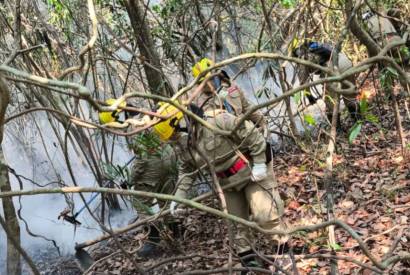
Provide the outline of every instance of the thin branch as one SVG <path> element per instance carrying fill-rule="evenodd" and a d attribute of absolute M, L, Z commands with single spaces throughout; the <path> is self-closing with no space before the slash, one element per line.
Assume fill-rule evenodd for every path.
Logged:
<path fill-rule="evenodd" d="M 75 66 L 68 68 L 62 72 L 58 78 L 58 79 L 62 79 L 66 77 L 69 74 L 82 69 L 83 68 L 85 64 L 85 60 L 84 55 L 92 49 L 94 45 L 98 35 L 98 33 L 97 29 L 98 23 L 93 2 L 93 0 L 89 0 L 87 1 L 90 19 L 92 23 L 92 35 L 90 39 L 87 44 L 83 47 L 79 54 L 80 64 L 77 66 Z"/>
<path fill-rule="evenodd" d="M 369 249 L 357 233 L 348 225 L 342 221 L 336 219 L 312 225 L 308 225 L 295 227 L 289 230 L 272 229 L 268 230 L 260 227 L 258 224 L 230 214 L 227 214 L 221 211 L 196 202 L 192 200 L 185 199 L 170 195 L 142 191 L 106 188 L 78 187 L 65 187 L 63 188 L 46 189 L 25 191 L 12 191 L 0 193 L 0 198 L 16 196 L 22 196 L 44 194 L 71 193 L 86 193 L 95 192 L 116 194 L 123 195 L 140 196 L 142 197 L 155 198 L 159 200 L 174 201 L 209 213 L 224 219 L 228 219 L 258 231 L 265 234 L 274 235 L 292 235 L 298 232 L 303 231 L 312 232 L 332 225 L 341 227 L 354 239 L 358 242 L 360 247 L 363 252 L 377 268 L 384 270 L 391 264 L 406 259 L 410 259 L 410 253 L 405 252 L 401 255 L 389 258 L 382 262 L 379 262 L 376 257 L 371 254 Z M 113 231 L 114 235 L 117 232 Z"/>
<path fill-rule="evenodd" d="M 15 12 L 14 17 L 15 17 L 13 33 L 14 31 L 14 43 L 15 47 L 12 53 L 11 54 L 4 63 L 6 65 L 10 64 L 16 57 L 21 47 L 21 40 L 22 42 L 21 35 L 21 0 L 16 0 L 15 5 Z"/>

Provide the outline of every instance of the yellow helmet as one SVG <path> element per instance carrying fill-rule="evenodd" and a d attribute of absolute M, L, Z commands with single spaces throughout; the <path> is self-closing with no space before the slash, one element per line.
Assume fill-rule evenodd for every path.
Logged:
<path fill-rule="evenodd" d="M 203 58 L 192 67 L 192 74 L 195 78 L 199 76 L 198 75 L 210 67 L 214 65 L 213 61 L 207 58 Z"/>
<path fill-rule="evenodd" d="M 162 141 L 166 141 L 170 139 L 170 138 L 174 132 L 179 122 L 182 118 L 183 117 L 183 113 L 174 106 L 168 103 L 162 102 L 159 103 L 160 107 L 161 106 L 157 112 L 159 114 L 163 116 L 170 116 L 169 118 L 153 126 L 154 132 L 159 136 Z"/>
<path fill-rule="evenodd" d="M 116 121 L 118 118 L 118 112 L 119 114 L 122 110 L 123 109 L 119 109 L 109 112 L 99 112 L 99 120 L 101 124 L 104 124 Z M 116 103 L 118 99 L 110 98 L 105 101 L 106 104 L 110 106 L 114 105 Z M 117 106 L 124 108 L 126 107 L 126 102 L 124 101 Z"/>

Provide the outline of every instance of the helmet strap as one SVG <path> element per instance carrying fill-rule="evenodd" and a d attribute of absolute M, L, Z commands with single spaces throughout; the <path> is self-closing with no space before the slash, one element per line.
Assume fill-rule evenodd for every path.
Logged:
<path fill-rule="evenodd" d="M 111 114 L 111 115 L 115 120 L 117 123 L 119 120 L 119 115 L 117 111 L 118 110 L 114 110 Z"/>
<path fill-rule="evenodd" d="M 172 121 L 171 119 L 170 125 L 178 132 L 184 132 L 188 133 L 188 129 L 187 124 L 185 127 L 181 125 L 182 118 L 180 121 L 176 121 L 176 119 L 175 117 Z M 186 123 L 186 120 L 185 121 Z"/>

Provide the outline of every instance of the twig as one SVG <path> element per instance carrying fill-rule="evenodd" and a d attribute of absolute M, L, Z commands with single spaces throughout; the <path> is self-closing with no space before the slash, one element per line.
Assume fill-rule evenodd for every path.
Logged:
<path fill-rule="evenodd" d="M 193 254 L 191 255 L 178 256 L 174 257 L 168 258 L 157 263 L 146 269 L 147 273 L 148 272 L 159 267 L 159 266 L 172 262 L 183 260 L 190 259 L 198 257 L 209 259 L 228 259 L 225 257 L 210 256 L 198 254 Z"/>
<path fill-rule="evenodd" d="M 382 262 L 378 261 L 376 257 L 371 254 L 369 249 L 357 233 L 352 228 L 342 221 L 336 219 L 312 225 L 308 225 L 295 227 L 288 230 L 271 229 L 269 230 L 262 228 L 255 223 L 236 216 L 224 213 L 218 210 L 196 202 L 192 200 L 184 199 L 175 196 L 163 194 L 140 191 L 109 188 L 75 187 L 67 187 L 63 188 L 45 189 L 40 190 L 20 191 L 12 191 L 0 193 L 0 198 L 18 196 L 45 194 L 68 193 L 86 193 L 95 192 L 139 196 L 151 198 L 155 198 L 161 200 L 174 201 L 209 213 L 224 219 L 228 219 L 258 231 L 265 234 L 284 235 L 291 235 L 301 231 L 312 232 L 333 225 L 341 227 L 358 242 L 360 247 L 363 252 L 370 260 L 374 264 L 380 269 L 385 269 L 392 263 L 405 259 L 410 259 L 410 253 L 405 253 L 399 257 L 394 256 Z M 88 244 L 80 244 L 75 247 L 78 249 L 89 245 L 90 241 Z M 104 236 L 93 242 L 92 244 L 107 238 Z M 118 234 L 120 230 L 113 231 L 113 234 Z M 168 214 L 169 210 L 162 212 Z"/>
<path fill-rule="evenodd" d="M 332 118 L 331 133 L 329 141 L 327 150 L 326 163 L 326 174 L 325 183 L 327 203 L 327 219 L 330 220 L 334 219 L 334 209 L 333 186 L 333 155 L 335 147 L 336 141 L 336 131 L 339 112 L 340 96 L 338 95 L 331 96 L 335 102 L 334 102 Z M 333 254 L 335 254 L 335 245 L 337 244 L 335 234 L 335 227 L 330 225 L 328 229 L 329 243 Z M 331 274 L 338 274 L 338 270 L 337 261 L 331 258 Z"/>
<path fill-rule="evenodd" d="M 15 14 L 14 12 L 15 18 L 13 31 L 14 39 L 14 43 L 15 47 L 10 55 L 7 59 L 3 64 L 6 65 L 10 64 L 17 56 L 20 49 L 22 40 L 21 37 L 21 0 L 16 0 L 15 3 Z"/>
<path fill-rule="evenodd" d="M 400 228 L 398 233 L 393 241 L 392 245 L 390 247 L 388 252 L 383 256 L 382 260 L 385 260 L 392 256 L 393 253 L 399 243 L 399 242 L 402 237 L 404 232 L 404 228 Z"/>
<path fill-rule="evenodd" d="M 114 252 L 106 256 L 101 258 L 93 263 L 87 270 L 83 272 L 83 275 L 86 275 L 90 273 L 95 267 L 95 266 L 104 261 L 112 257 L 121 253 L 121 251 L 118 251 Z"/>
<path fill-rule="evenodd" d="M 226 274 L 229 270 L 229 268 L 216 268 L 218 269 L 204 270 L 196 270 L 187 272 L 179 273 L 179 275 L 190 275 L 209 274 L 213 274 L 224 273 Z M 253 267 L 232 267 L 232 271 L 253 271 L 266 274 L 278 274 L 266 269 Z"/>
<path fill-rule="evenodd" d="M 98 35 L 97 26 L 98 26 L 98 22 L 96 17 L 95 10 L 93 2 L 93 0 L 88 0 L 87 2 L 88 6 L 89 14 L 92 24 L 92 35 L 88 42 L 82 49 L 79 54 L 80 64 L 77 66 L 72 67 L 68 68 L 62 72 L 58 78 L 61 79 L 65 78 L 67 75 L 73 72 L 80 70 L 84 67 L 85 63 L 85 60 L 84 55 L 92 49 L 94 45 Z"/>
<path fill-rule="evenodd" d="M 379 274 L 383 273 L 382 272 L 381 270 L 374 267 L 365 263 L 363 263 L 357 260 L 352 257 L 335 255 L 327 254 L 313 254 L 311 255 L 294 255 L 294 259 L 295 261 L 299 261 L 305 259 L 314 259 L 318 258 L 329 259 L 343 260 L 341 261 L 351 262 L 363 268 L 371 270 Z M 287 255 L 267 255 L 265 256 L 271 258 L 276 259 L 283 259 L 287 258 Z"/>

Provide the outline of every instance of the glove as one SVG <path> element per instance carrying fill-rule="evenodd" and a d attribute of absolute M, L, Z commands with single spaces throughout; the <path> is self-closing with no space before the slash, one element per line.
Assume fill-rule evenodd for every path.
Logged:
<path fill-rule="evenodd" d="M 268 140 L 269 136 L 269 132 L 268 125 L 264 123 L 260 126 L 259 130 L 260 128 L 260 131 L 265 139 L 266 140 Z"/>
<path fill-rule="evenodd" d="M 186 212 L 186 209 L 184 209 L 180 208 L 178 203 L 174 201 L 172 201 L 169 208 L 172 216 L 177 218 L 181 218 Z"/>
<path fill-rule="evenodd" d="M 153 214 L 155 214 L 159 213 L 160 209 L 158 202 L 156 198 L 153 199 L 153 204 L 150 209 Z"/>
<path fill-rule="evenodd" d="M 170 203 L 170 209 L 169 207 L 172 216 L 176 216 L 177 215 L 176 211 L 177 212 L 176 210 L 177 206 L 177 202 L 173 201 Z"/>
<path fill-rule="evenodd" d="M 260 181 L 267 177 L 267 167 L 265 163 L 254 163 L 252 169 L 251 173 L 254 181 L 256 181 L 254 182 Z"/>

